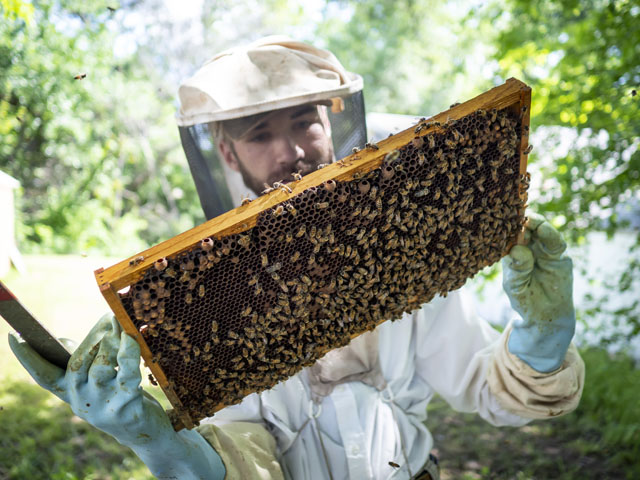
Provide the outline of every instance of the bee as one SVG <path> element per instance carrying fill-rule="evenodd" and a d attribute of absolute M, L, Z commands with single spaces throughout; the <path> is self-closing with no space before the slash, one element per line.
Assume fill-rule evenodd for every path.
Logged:
<path fill-rule="evenodd" d="M 263 291 L 263 290 L 260 284 L 256 284 L 255 291 L 254 290 L 254 295 L 256 296 L 260 295 Z"/>
<path fill-rule="evenodd" d="M 87 77 L 87 74 L 85 73 L 81 73 L 79 74 L 74 76 L 74 79 L 77 80 L 81 80 Z"/>
<path fill-rule="evenodd" d="M 272 212 L 272 215 L 275 217 L 282 215 L 284 212 L 284 208 L 282 205 L 278 205 Z"/>
<path fill-rule="evenodd" d="M 379 148 L 377 144 L 373 143 L 365 143 L 365 148 L 367 148 L 373 150 L 379 150 Z"/>
<path fill-rule="evenodd" d="M 450 139 L 445 139 L 444 142 L 447 147 L 451 149 L 455 149 L 457 145 L 458 144 L 454 141 Z"/>
<path fill-rule="evenodd" d="M 294 206 L 290 204 L 286 204 L 286 207 L 290 214 L 293 216 L 297 215 L 297 211 Z"/>
<path fill-rule="evenodd" d="M 418 163 L 419 165 L 423 165 L 426 161 L 426 157 L 425 156 L 422 152 L 418 152 Z"/>
<path fill-rule="evenodd" d="M 423 137 L 417 136 L 419 137 L 413 137 L 415 138 L 411 142 L 414 148 L 418 149 L 422 147 L 424 143 L 424 137 Z"/>
<path fill-rule="evenodd" d="M 262 194 L 267 194 L 272 192 L 272 191 L 276 189 L 270 186 L 266 183 L 265 183 L 262 185 L 266 188 L 262 191 Z"/>
<path fill-rule="evenodd" d="M 301 255 L 299 251 L 296 251 L 290 258 L 290 262 L 293 263 L 298 262 L 296 261 L 300 258 L 300 254 Z"/>
<path fill-rule="evenodd" d="M 338 164 L 340 168 L 345 167 L 351 165 L 351 163 L 347 163 L 345 159 L 344 158 L 339 160 L 335 163 Z M 357 157 L 352 157 L 355 158 L 359 158 Z"/>
<path fill-rule="evenodd" d="M 357 147 L 353 147 L 352 149 L 352 153 L 354 154 L 358 153 L 361 149 Z"/>
<path fill-rule="evenodd" d="M 375 204 L 377 209 L 380 210 L 382 210 L 382 197 L 378 197 Z"/>
<path fill-rule="evenodd" d="M 387 163 L 391 163 L 395 161 L 399 158 L 400 154 L 399 150 L 393 150 L 386 155 L 384 161 Z"/>
<path fill-rule="evenodd" d="M 247 197 L 243 196 L 241 202 L 241 206 L 244 206 L 250 203 L 253 200 L 248 196 L 250 195 L 245 196 Z"/>
<path fill-rule="evenodd" d="M 531 152 L 533 148 L 533 145 L 530 145 L 523 151 L 523 155 L 529 155 Z"/>
<path fill-rule="evenodd" d="M 275 264 L 266 268 L 267 273 L 271 274 L 281 269 L 281 264 L 280 262 L 276 262 Z"/>
<path fill-rule="evenodd" d="M 319 202 L 321 203 L 316 203 L 315 206 L 318 209 L 325 209 L 329 207 L 329 202 Z"/>
<path fill-rule="evenodd" d="M 331 164 L 323 163 L 321 165 L 320 163 L 317 167 L 318 170 L 330 165 Z"/>
<path fill-rule="evenodd" d="M 302 175 L 301 175 L 300 171 L 290 174 L 293 176 L 293 177 L 295 181 L 300 181 L 302 179 Z"/>
<path fill-rule="evenodd" d="M 129 261 L 129 265 L 132 266 L 137 265 L 143 262 L 144 260 L 144 256 L 140 255 Z"/>
<path fill-rule="evenodd" d="M 278 188 L 285 192 L 286 193 L 292 193 L 292 189 L 287 185 L 285 183 L 279 182 L 274 182 L 273 187 L 274 189 Z"/>
<path fill-rule="evenodd" d="M 199 288 L 198 293 L 199 297 L 204 297 L 205 293 L 205 289 L 204 285 L 200 285 Z"/>
<path fill-rule="evenodd" d="M 263 268 L 268 266 L 268 258 L 266 254 L 265 253 L 261 253 L 261 264 Z"/>
<path fill-rule="evenodd" d="M 186 302 L 189 306 L 192 303 L 193 299 L 191 293 L 187 293 L 185 296 L 185 304 Z"/>
<path fill-rule="evenodd" d="M 355 217 L 361 214 L 362 209 L 359 205 L 352 213 L 351 216 Z"/>

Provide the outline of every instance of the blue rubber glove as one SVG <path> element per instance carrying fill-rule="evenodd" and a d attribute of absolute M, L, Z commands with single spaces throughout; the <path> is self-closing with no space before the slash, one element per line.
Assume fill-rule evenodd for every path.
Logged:
<path fill-rule="evenodd" d="M 120 326 L 112 315 L 106 315 L 98 322 L 73 354 L 65 371 L 47 362 L 27 344 L 10 333 L 9 340 L 12 351 L 38 384 L 69 404 L 73 412 L 97 428 L 113 436 L 122 444 L 132 449 L 156 477 L 163 479 L 223 479 L 226 473 L 222 460 L 210 444 L 196 430 L 175 432 L 167 415 L 159 403 L 140 387 L 140 348 L 133 338 L 121 331 Z"/>
<path fill-rule="evenodd" d="M 508 343 L 508 349 L 535 370 L 545 373 L 554 371 L 561 366 L 575 330 L 575 312 L 573 304 L 573 289 L 572 260 L 565 255 L 566 245 L 558 232 L 540 215 L 530 214 L 525 233 L 525 245 L 516 245 L 502 261 L 503 269 L 503 286 L 515 311 L 522 317 L 515 322 Z"/>

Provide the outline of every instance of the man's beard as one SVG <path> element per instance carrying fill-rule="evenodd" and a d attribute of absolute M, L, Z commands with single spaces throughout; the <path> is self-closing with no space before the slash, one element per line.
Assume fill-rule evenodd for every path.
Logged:
<path fill-rule="evenodd" d="M 292 174 L 299 173 L 303 176 L 316 170 L 319 165 L 331 163 L 334 161 L 333 147 L 332 144 L 324 156 L 322 155 L 312 161 L 296 162 L 298 169 L 278 172 L 267 182 L 269 186 L 276 182 L 289 182 L 295 180 Z M 266 188 L 261 181 L 252 176 L 251 172 L 245 168 L 242 162 L 238 161 L 238 169 L 246 186 L 254 192 L 259 197 Z"/>

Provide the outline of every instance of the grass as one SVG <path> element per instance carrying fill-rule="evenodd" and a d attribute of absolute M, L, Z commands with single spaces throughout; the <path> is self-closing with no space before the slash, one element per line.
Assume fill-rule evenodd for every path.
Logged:
<path fill-rule="evenodd" d="M 595 349 L 582 352 L 588 369 L 582 403 L 574 413 L 556 419 L 535 422 L 520 429 L 492 427 L 475 415 L 455 413 L 440 399 L 430 403 L 428 424 L 434 436 L 444 479 L 640 479 L 640 372 L 626 356 L 611 357 L 604 351 Z M 56 480 L 95 479 L 148 479 L 153 478 L 134 454 L 111 438 L 74 416 L 66 405 L 36 385 L 12 355 L 5 339 L 10 327 L 0 320 L 0 479 L 51 479 Z M 92 269 L 113 264 L 116 259 L 52 256 L 27 257 L 28 274 L 19 276 L 14 273 L 5 279 L 12 290 L 54 334 L 80 341 L 107 308 L 93 279 Z M 144 380 L 145 387 L 158 395 L 162 395 Z"/>

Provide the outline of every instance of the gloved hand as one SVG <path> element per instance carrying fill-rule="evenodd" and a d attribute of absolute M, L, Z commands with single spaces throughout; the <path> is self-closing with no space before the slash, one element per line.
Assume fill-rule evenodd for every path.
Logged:
<path fill-rule="evenodd" d="M 516 245 L 502 261 L 503 269 L 503 286 L 515 311 L 520 314 L 521 319 L 515 322 L 508 343 L 508 349 L 535 370 L 545 373 L 553 371 L 561 366 L 575 330 L 575 312 L 573 304 L 572 260 L 564 254 L 566 245 L 558 232 L 540 215 L 530 214 L 525 233 L 525 245 Z"/>
<path fill-rule="evenodd" d="M 122 444 L 132 449 L 141 459 L 155 476 L 162 479 L 221 479 L 227 474 L 222 460 L 208 442 L 196 430 L 175 432 L 167 415 L 159 403 L 140 387 L 140 348 L 132 337 L 121 331 L 120 326 L 112 315 L 105 315 L 95 326 L 73 354 L 65 371 L 47 362 L 27 344 L 10 333 L 9 344 L 15 355 L 39 385 L 53 393 L 71 406 L 73 412 L 97 428 L 113 436 Z"/>

